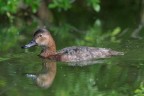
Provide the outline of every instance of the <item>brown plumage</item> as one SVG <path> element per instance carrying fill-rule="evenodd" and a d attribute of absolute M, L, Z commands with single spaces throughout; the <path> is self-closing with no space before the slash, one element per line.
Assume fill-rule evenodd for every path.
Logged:
<path fill-rule="evenodd" d="M 67 47 L 61 50 L 56 52 L 56 47 L 55 42 L 52 37 L 50 33 L 47 29 L 38 29 L 34 34 L 33 40 L 28 44 L 22 47 L 23 48 L 27 48 L 31 47 L 35 45 L 41 46 L 42 47 L 42 51 L 41 51 L 40 55 L 42 58 L 46 58 L 58 61 L 69 62 L 74 62 L 78 61 L 89 60 L 101 58 L 104 58 L 112 56 L 120 55 L 124 55 L 124 53 L 122 52 L 115 51 L 110 49 L 102 48 L 89 47 L 83 46 L 77 46 Z"/>

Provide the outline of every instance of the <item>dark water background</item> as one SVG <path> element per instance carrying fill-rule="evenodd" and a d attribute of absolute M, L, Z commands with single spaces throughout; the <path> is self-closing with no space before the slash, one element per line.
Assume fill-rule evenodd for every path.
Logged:
<path fill-rule="evenodd" d="M 123 51 L 125 54 L 124 56 L 120 56 L 109 58 L 97 60 L 92 64 L 85 61 L 85 65 L 78 63 L 76 64 L 81 66 L 70 65 L 70 64 L 59 62 L 50 62 L 46 60 L 43 60 L 37 56 L 40 52 L 40 48 L 36 47 L 24 50 L 20 47 L 30 41 L 34 32 L 39 24 L 35 21 L 27 20 L 26 22 L 18 23 L 17 28 L 13 25 L 9 24 L 7 25 L 5 21 L 1 26 L 0 31 L 1 31 L 0 36 L 1 43 L 0 46 L 0 95 L 3 96 L 144 96 L 144 87 L 143 83 L 144 77 L 144 43 L 143 28 L 140 29 L 140 26 L 143 26 L 143 21 L 141 13 L 142 13 L 137 4 L 121 5 L 115 4 L 115 6 L 111 3 L 104 3 L 104 0 L 101 0 L 101 8 L 100 12 L 88 11 L 77 9 L 73 9 L 67 12 L 64 11 L 60 12 L 54 11 L 55 20 L 56 24 L 52 26 L 46 25 L 55 39 L 58 50 L 67 46 L 80 45 L 109 48 L 119 51 Z M 39 84 L 37 83 L 36 78 L 40 78 Z M 132 7 L 127 7 L 132 5 L 136 5 Z M 56 23 L 59 22 L 59 24 Z"/>

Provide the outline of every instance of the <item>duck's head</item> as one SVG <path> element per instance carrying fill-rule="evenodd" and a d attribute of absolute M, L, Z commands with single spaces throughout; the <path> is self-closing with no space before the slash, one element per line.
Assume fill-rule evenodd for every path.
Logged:
<path fill-rule="evenodd" d="M 29 48 L 36 45 L 40 46 L 44 48 L 48 48 L 54 46 L 55 48 L 55 43 L 51 35 L 48 31 L 48 30 L 44 28 L 42 29 L 35 30 L 37 31 L 34 33 L 32 41 L 31 41 L 27 44 L 21 47 L 23 48 L 26 49 L 24 48 Z"/>

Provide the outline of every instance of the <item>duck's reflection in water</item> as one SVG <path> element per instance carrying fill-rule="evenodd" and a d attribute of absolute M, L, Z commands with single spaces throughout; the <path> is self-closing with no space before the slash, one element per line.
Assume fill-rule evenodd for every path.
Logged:
<path fill-rule="evenodd" d="M 95 60 L 87 60 L 83 61 L 71 62 L 66 62 L 68 63 L 63 62 L 69 66 L 81 66 L 81 67 L 95 64 L 101 64 L 106 62 L 106 60 L 102 59 L 99 59 Z"/>
<path fill-rule="evenodd" d="M 56 74 L 56 62 L 47 60 L 44 60 L 43 67 L 42 71 L 44 71 L 42 73 L 38 74 L 37 79 L 36 77 L 36 82 L 38 86 L 45 88 L 46 88 L 50 87 L 53 82 L 54 79 Z"/>
<path fill-rule="evenodd" d="M 42 69 L 40 73 L 36 75 L 32 74 L 27 74 L 27 77 L 31 78 L 35 80 L 37 85 L 40 87 L 45 88 L 49 88 L 53 82 L 56 74 L 56 62 L 52 61 L 50 61 L 45 59 L 43 60 Z"/>
<path fill-rule="evenodd" d="M 43 59 L 42 68 L 41 72 L 40 73 L 36 75 L 32 74 L 27 74 L 27 77 L 34 79 L 36 83 L 39 87 L 45 88 L 49 88 L 52 84 L 56 75 L 56 61 L 51 61 L 47 59 Z M 70 62 L 64 63 L 69 66 L 73 66 L 77 67 L 75 66 L 79 66 L 83 67 L 81 66 L 86 66 L 94 64 L 100 64 L 105 62 L 105 60 L 90 60 L 92 61 L 88 60 L 90 61 L 75 62 Z"/>

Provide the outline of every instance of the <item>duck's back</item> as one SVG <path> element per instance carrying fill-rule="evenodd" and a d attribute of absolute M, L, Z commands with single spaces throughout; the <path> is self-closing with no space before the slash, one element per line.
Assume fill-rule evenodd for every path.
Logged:
<path fill-rule="evenodd" d="M 61 54 L 62 54 L 61 57 L 61 61 L 73 62 L 74 60 L 74 62 L 77 61 L 88 60 L 100 58 L 104 58 L 109 57 L 115 55 L 121 55 L 125 54 L 122 52 L 112 51 L 114 50 L 103 48 L 88 47 L 82 46 L 71 46 L 73 47 L 68 47 L 63 49 L 57 52 Z"/>

